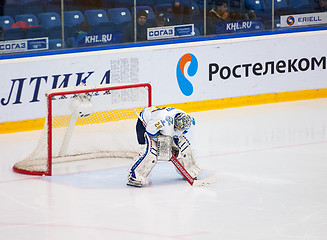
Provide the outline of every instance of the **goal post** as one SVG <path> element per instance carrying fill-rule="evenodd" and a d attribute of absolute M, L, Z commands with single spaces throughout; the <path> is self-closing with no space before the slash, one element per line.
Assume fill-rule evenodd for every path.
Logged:
<path fill-rule="evenodd" d="M 74 87 L 70 87 L 50 90 L 45 94 L 47 105 L 47 115 L 45 123 L 35 150 L 26 158 L 13 166 L 13 170 L 19 173 L 35 175 L 52 175 L 52 165 L 58 163 L 90 159 L 99 158 L 133 158 L 138 150 L 138 146 L 135 128 L 137 117 L 134 111 L 139 114 L 144 108 L 152 105 L 152 89 L 149 83 L 128 83 L 124 84 L 107 84 L 92 86 L 85 86 L 81 85 Z"/>

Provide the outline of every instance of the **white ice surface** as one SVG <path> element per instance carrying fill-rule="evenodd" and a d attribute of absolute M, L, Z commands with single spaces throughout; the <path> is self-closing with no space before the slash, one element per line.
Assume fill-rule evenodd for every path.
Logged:
<path fill-rule="evenodd" d="M 50 177 L 41 177 L 18 174 L 12 171 L 13 164 L 27 156 L 36 144 L 39 132 L 0 135 L 0 240 L 23 240 L 74 239 L 78 240 L 115 239 L 154 239 L 193 240 L 197 239 L 248 240 L 327 240 L 327 99 L 311 100 L 193 113 L 197 123 L 190 136 L 198 163 L 204 170 L 203 176 L 215 175 L 217 183 L 201 187 L 192 187 L 176 173 L 171 163 L 158 163 L 149 177 L 150 184 L 143 188 L 134 188 L 126 186 L 127 170 L 132 161 L 93 162 L 89 164 L 76 163 L 65 166 L 58 170 L 60 174 Z"/>

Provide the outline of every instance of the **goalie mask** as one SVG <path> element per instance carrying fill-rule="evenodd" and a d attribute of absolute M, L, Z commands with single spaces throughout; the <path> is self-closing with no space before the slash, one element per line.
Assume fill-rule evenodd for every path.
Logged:
<path fill-rule="evenodd" d="M 184 131 L 188 130 L 191 126 L 193 121 L 191 117 L 188 114 L 184 113 L 178 113 L 180 114 L 176 114 L 176 116 L 174 118 L 174 127 L 179 130 Z"/>

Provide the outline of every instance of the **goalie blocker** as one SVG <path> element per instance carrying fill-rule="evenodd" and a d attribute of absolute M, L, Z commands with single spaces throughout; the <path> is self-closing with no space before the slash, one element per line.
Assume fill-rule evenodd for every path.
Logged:
<path fill-rule="evenodd" d="M 193 118 L 181 110 L 174 108 L 167 108 L 150 107 L 144 109 L 139 116 L 136 126 L 137 136 L 139 144 L 142 146 L 140 151 L 135 158 L 134 163 L 130 169 L 128 179 L 128 185 L 140 187 L 148 183 L 147 178 L 157 161 L 166 161 L 175 160 L 181 165 L 184 170 L 183 171 L 173 162 L 177 169 L 184 177 L 189 176 L 192 180 L 187 179 L 193 186 L 193 181 L 200 175 L 202 171 L 195 162 L 190 144 L 185 135 L 190 128 L 195 122 Z M 183 172 L 187 172 L 186 176 Z"/>

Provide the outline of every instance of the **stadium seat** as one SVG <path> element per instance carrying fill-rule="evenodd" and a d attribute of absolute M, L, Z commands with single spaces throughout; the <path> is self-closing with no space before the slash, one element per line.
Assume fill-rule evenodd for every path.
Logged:
<path fill-rule="evenodd" d="M 61 20 L 59 14 L 58 14 L 55 12 L 49 12 L 45 13 L 42 13 L 38 14 L 38 16 L 40 20 L 41 25 L 47 29 L 50 29 L 56 27 L 61 27 Z"/>
<path fill-rule="evenodd" d="M 301 5 L 295 8 L 296 13 L 299 14 L 303 14 L 315 12 L 315 5 L 311 3 L 309 4 L 307 4 Z"/>
<path fill-rule="evenodd" d="M 116 25 L 112 22 L 107 22 L 105 23 L 101 23 L 97 25 L 91 26 L 91 32 L 89 32 L 93 34 L 97 34 L 108 33 L 113 32 L 117 30 Z"/>
<path fill-rule="evenodd" d="M 53 3 L 47 3 L 46 7 L 45 12 L 55 12 L 59 14 L 60 16 L 61 12 L 61 5 L 60 5 Z M 66 6 L 65 4 L 65 8 L 66 10 Z"/>
<path fill-rule="evenodd" d="M 198 28 L 194 28 L 194 36 L 200 36 L 201 34 Z"/>
<path fill-rule="evenodd" d="M 57 39 L 62 37 L 62 23 L 60 18 L 58 14 L 54 12 L 49 12 L 51 13 L 41 13 L 38 15 L 40 20 L 41 25 L 46 29 L 46 35 L 51 39 Z M 65 38 L 71 37 L 73 34 L 73 28 L 69 26 L 65 26 L 64 29 Z"/>
<path fill-rule="evenodd" d="M 61 49 L 63 48 L 62 39 L 50 39 L 49 42 L 49 49 L 52 50 Z"/>
<path fill-rule="evenodd" d="M 36 1 L 22 1 L 21 3 L 22 5 L 21 10 L 21 14 L 33 14 L 37 16 L 38 14 L 46 11 L 46 1 L 44 0 L 40 0 Z"/>
<path fill-rule="evenodd" d="M 255 11 L 264 10 L 265 8 L 264 1 L 262 0 L 245 0 L 245 2 L 246 6 L 250 9 L 253 9 Z"/>
<path fill-rule="evenodd" d="M 289 5 L 291 7 L 296 8 L 300 6 L 309 4 L 309 1 L 307 0 L 289 0 L 288 6 Z"/>
<path fill-rule="evenodd" d="M 158 0 L 157 2 L 157 6 L 159 3 L 160 5 L 163 4 L 170 4 L 170 6 L 172 1 L 170 0 Z"/>
<path fill-rule="evenodd" d="M 44 27 L 40 26 L 35 26 L 37 27 L 31 27 L 26 30 L 25 37 L 26 39 L 37 38 L 46 37 L 46 29 Z"/>
<path fill-rule="evenodd" d="M 7 16 L 12 16 L 10 17 L 15 18 L 15 16 L 20 14 L 22 13 L 21 8 L 22 10 L 22 5 L 18 2 L 12 2 L 10 3 L 6 3 L 4 7 L 4 15 Z"/>
<path fill-rule="evenodd" d="M 192 2 L 192 15 L 193 19 L 196 19 L 202 16 L 200 9 L 198 5 L 198 4 L 193 1 Z"/>
<path fill-rule="evenodd" d="M 272 27 L 274 26 L 274 30 L 281 30 L 281 28 L 280 19 L 275 19 L 274 21 L 270 20 L 265 21 L 264 24 L 264 28 L 267 30 L 271 30 L 273 29 Z"/>
<path fill-rule="evenodd" d="M 109 19 L 105 10 L 101 9 L 98 9 L 94 10 L 87 10 L 84 12 L 86 16 L 88 22 L 91 28 L 91 33 L 104 33 L 111 32 L 116 30 L 115 24 L 111 21 L 109 21 Z"/>
<path fill-rule="evenodd" d="M 106 11 L 102 9 L 97 9 L 95 10 L 87 10 L 84 12 L 88 23 L 93 26 L 97 25 L 101 23 L 109 22 L 109 20 Z"/>
<path fill-rule="evenodd" d="M 143 6 L 147 5 L 148 6 L 154 7 L 154 6 L 157 2 L 157 0 L 137 0 L 137 6 Z"/>
<path fill-rule="evenodd" d="M 0 25 L 3 29 L 7 29 L 11 27 L 11 25 L 15 22 L 13 18 L 10 16 L 0 16 Z"/>
<path fill-rule="evenodd" d="M 7 40 L 16 40 L 23 39 L 25 36 L 25 32 L 20 28 L 8 28 L 10 29 L 5 29 L 4 32 L 4 38 L 5 42 Z"/>
<path fill-rule="evenodd" d="M 285 1 L 287 0 L 274 0 L 274 9 L 287 8 L 288 6 L 287 2 Z M 266 1 L 267 7 L 267 8 L 272 9 L 272 0 L 268 0 Z"/>
<path fill-rule="evenodd" d="M 79 11 L 65 11 L 64 14 L 65 25 L 76 29 L 81 23 L 85 21 L 85 19 L 83 13 Z"/>
<path fill-rule="evenodd" d="M 113 9 L 108 9 L 109 16 L 110 20 L 111 21 L 117 25 L 123 27 L 123 25 L 132 21 L 132 17 L 130 11 L 126 8 L 111 8 Z"/>
<path fill-rule="evenodd" d="M 16 15 L 15 18 L 16 22 L 21 21 L 27 22 L 29 25 L 30 26 L 35 26 L 39 25 L 39 22 L 37 17 L 33 14 L 24 14 L 22 15 Z"/>

